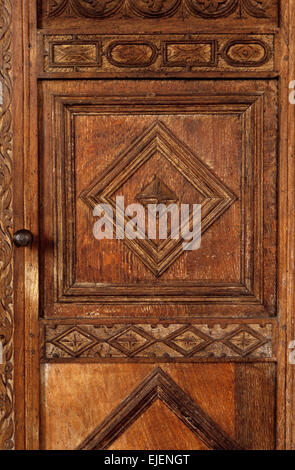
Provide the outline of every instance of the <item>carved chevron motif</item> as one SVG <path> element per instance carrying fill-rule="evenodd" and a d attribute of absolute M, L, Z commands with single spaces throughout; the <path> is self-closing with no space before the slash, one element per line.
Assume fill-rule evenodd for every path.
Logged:
<path fill-rule="evenodd" d="M 109 360 L 119 358 L 145 360 L 143 359 L 168 360 L 174 359 L 176 360 L 197 358 L 232 359 L 254 359 L 261 360 L 273 357 L 272 336 L 272 324 L 228 324 L 222 325 L 214 323 L 210 324 L 140 324 L 132 325 L 116 324 L 108 326 L 91 324 L 72 325 L 48 323 L 44 325 L 42 330 L 43 340 L 41 347 L 43 361 L 66 361 L 78 359 L 102 359 Z"/>
<path fill-rule="evenodd" d="M 176 383 L 175 381 L 158 366 L 149 376 L 147 376 L 139 385 L 81 444 L 78 448 L 80 450 L 100 450 L 109 448 L 112 443 L 130 427 L 132 423 L 138 419 L 156 400 L 160 400 L 210 449 L 219 450 L 237 450 L 242 448 L 222 430 Z"/>
<path fill-rule="evenodd" d="M 13 339 L 14 321 L 12 299 L 12 284 L 13 280 L 11 231 L 12 227 L 12 181 L 11 177 L 12 167 L 12 126 L 11 103 L 12 94 L 11 73 L 12 46 L 11 41 L 11 32 L 12 8 L 10 0 L 0 0 L 0 78 L 3 94 L 0 101 L 0 214 L 0 289 L 1 300 L 0 305 L 0 338 L 3 348 L 3 364 L 0 364 L 0 449 L 5 450 L 14 448 L 14 412 L 13 407 L 14 403 L 13 372 Z"/>
<path fill-rule="evenodd" d="M 116 210 L 115 192 L 120 188 L 124 193 L 124 183 L 157 152 L 164 159 L 171 163 L 174 167 L 195 189 L 203 198 L 201 202 L 202 218 L 202 234 L 236 201 L 236 197 L 185 145 L 160 121 L 155 121 L 148 129 L 144 131 L 120 157 L 116 159 L 116 164 L 111 165 L 107 171 L 93 182 L 90 187 L 85 189 L 79 197 L 92 209 L 98 204 L 109 204 Z M 183 253 L 182 243 L 186 238 L 186 233 L 178 239 L 174 239 L 171 233 L 168 238 L 157 245 L 153 240 L 145 239 L 124 239 L 124 242 L 155 276 L 161 276 Z M 171 191 L 166 188 L 165 193 L 169 192 L 171 197 Z M 126 227 L 128 219 L 124 222 Z"/>
<path fill-rule="evenodd" d="M 191 15 L 208 19 L 212 19 L 226 17 L 237 12 L 236 18 L 241 18 L 244 14 L 258 18 L 268 18 L 269 8 L 268 0 L 128 0 L 48 0 L 47 7 L 47 16 L 50 18 L 61 16 L 78 17 L 103 18 L 116 15 L 128 17 L 137 16 L 148 18 L 153 18 L 169 17 L 175 15 L 179 10 Z"/>

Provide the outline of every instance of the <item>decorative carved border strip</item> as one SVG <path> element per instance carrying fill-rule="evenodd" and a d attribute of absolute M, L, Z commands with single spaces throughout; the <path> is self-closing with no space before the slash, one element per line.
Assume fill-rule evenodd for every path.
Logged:
<path fill-rule="evenodd" d="M 185 18 L 190 17 L 197 17 L 207 19 L 213 19 L 224 18 L 234 14 L 236 18 L 241 19 L 248 16 L 262 19 L 272 17 L 277 14 L 278 6 L 277 2 L 272 2 L 271 6 L 267 0 L 169 0 L 152 0 L 148 2 L 144 0 L 71 0 L 48 0 L 45 15 L 51 19 L 58 17 L 80 17 L 102 19 L 115 16 L 121 18 L 127 19 L 136 17 L 151 18 L 164 18 L 171 17 L 175 15 Z"/>
<path fill-rule="evenodd" d="M 161 324 L 102 324 L 56 323 L 52 321 L 44 323 L 41 327 L 41 362 L 70 362 L 78 360 L 91 361 L 135 360 L 176 361 L 180 362 L 211 359 L 217 360 L 256 360 L 260 361 L 274 359 L 273 342 L 273 323 L 219 323 L 215 321 L 210 323 L 178 324 L 173 323 Z"/>
<path fill-rule="evenodd" d="M 101 450 L 106 449 L 148 409 L 157 399 L 161 400 L 208 448 L 216 450 L 241 450 L 241 446 L 227 435 L 192 399 L 174 380 L 158 366 L 154 371 L 145 378 L 136 388 L 81 444 L 78 449 L 81 450 Z"/>
<path fill-rule="evenodd" d="M 43 34 L 40 40 L 40 55 L 43 59 L 40 65 L 40 73 L 107 73 L 121 72 L 125 70 L 136 73 L 141 71 L 157 73 L 162 72 L 170 72 L 225 71 L 239 71 L 243 70 L 252 71 L 256 70 L 269 72 L 274 71 L 274 34 L 254 35 L 228 35 L 220 34 L 212 36 L 207 34 L 173 35 L 129 35 L 125 36 L 101 35 L 77 35 L 73 34 L 63 35 L 55 35 Z"/>
<path fill-rule="evenodd" d="M 11 158 L 12 146 L 12 120 L 11 105 L 12 95 L 11 72 L 12 48 L 11 42 L 12 38 L 12 8 L 10 0 L 0 0 L 0 79 L 2 91 L 2 99 L 0 103 L 0 229 L 0 293 L 1 297 L 0 312 L 0 340 L 3 346 L 3 364 L 0 364 L 0 449 L 12 449 L 14 445 L 14 415 L 13 406 L 14 402 L 13 381 L 13 339 L 14 321 L 12 303 L 12 243 L 11 239 L 12 217 L 12 182 L 11 178 L 12 164 Z"/>

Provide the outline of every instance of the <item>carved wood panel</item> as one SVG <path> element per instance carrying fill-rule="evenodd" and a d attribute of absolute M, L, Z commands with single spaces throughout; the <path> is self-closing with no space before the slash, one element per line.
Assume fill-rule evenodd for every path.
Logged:
<path fill-rule="evenodd" d="M 90 314 L 91 309 L 75 302 L 100 304 L 99 314 L 115 315 L 115 310 L 107 308 L 106 303 L 121 304 L 116 310 L 120 316 L 140 314 L 137 306 L 127 308 L 127 304 L 160 305 L 149 314 L 156 316 L 163 312 L 162 303 L 195 305 L 188 310 L 180 309 L 177 314 L 190 315 L 203 312 L 207 315 L 274 315 L 276 304 L 276 275 L 274 262 L 276 227 L 275 217 L 276 203 L 276 83 L 257 83 L 257 88 L 249 88 L 249 82 L 239 83 L 239 95 L 234 95 L 235 82 L 230 82 L 231 90 L 217 91 L 214 84 L 198 82 L 199 93 L 192 93 L 189 83 L 184 94 L 162 93 L 160 85 L 152 84 L 158 91 L 156 97 L 129 95 L 125 100 L 123 88 L 111 96 L 100 94 L 94 81 L 90 88 L 85 83 L 84 96 L 59 94 L 58 88 L 45 88 L 46 113 L 50 112 L 49 103 L 53 104 L 52 137 L 56 146 L 51 147 L 56 156 L 57 172 L 51 188 L 47 175 L 52 174 L 53 155 L 47 152 L 49 139 L 45 145 L 44 174 L 46 178 L 46 195 L 44 192 L 44 207 L 52 217 L 54 208 L 50 202 L 56 200 L 59 207 L 64 207 L 70 224 L 64 225 L 62 212 L 57 212 L 55 218 L 55 236 L 51 224 L 44 227 L 49 237 L 55 237 L 56 257 L 53 265 L 54 253 L 47 244 L 44 250 L 44 312 L 54 316 Z M 127 203 L 133 202 L 150 188 L 156 170 L 160 183 L 170 178 L 166 191 L 180 202 L 201 201 L 204 246 L 196 252 L 183 253 L 178 241 L 170 240 L 155 244 L 148 240 L 109 240 L 99 243 L 92 235 L 93 222 L 92 209 L 99 202 L 107 202 L 113 206 L 116 195 L 125 195 Z M 203 139 L 209 126 L 213 126 L 217 143 L 221 131 L 231 136 L 224 145 L 208 152 L 208 139 Z M 219 258 L 216 263 L 215 237 L 220 238 L 220 233 L 227 233 L 234 237 L 224 251 L 220 249 Z M 119 145 L 112 131 L 114 125 L 124 136 Z M 215 160 L 206 162 L 204 155 L 216 155 Z M 176 310 L 173 305 L 167 311 L 170 318 Z M 88 127 L 88 136 L 85 141 L 84 126 Z M 267 146 L 269 151 L 262 153 L 263 145 Z M 213 250 L 208 257 L 203 250 Z M 226 265 L 229 255 L 232 262 Z"/>
<path fill-rule="evenodd" d="M 54 74 L 83 76 L 83 74 L 121 74 L 131 73 L 135 75 L 141 72 L 147 74 L 173 74 L 189 73 L 193 76 L 197 72 L 214 71 L 227 72 L 240 72 L 245 70 L 250 73 L 256 71 L 274 72 L 274 35 L 228 35 L 220 34 L 216 35 L 198 34 L 182 35 L 178 34 L 168 35 L 103 35 L 52 35 L 44 34 L 39 37 L 40 57 L 41 61 L 40 66 L 40 75 L 44 76 Z"/>
<path fill-rule="evenodd" d="M 275 334 L 271 323 L 225 323 L 161 324 L 87 324 L 81 323 L 75 324 L 50 322 L 42 325 L 41 330 L 41 362 L 66 362 L 79 360 L 112 362 L 117 360 L 152 361 L 158 361 L 191 362 L 201 360 L 223 361 L 248 360 L 275 360 L 274 343 Z"/>
<path fill-rule="evenodd" d="M 184 422 L 186 426 L 192 430 L 209 449 L 220 450 L 241 450 L 241 446 L 222 431 L 206 413 L 175 383 L 171 377 L 158 367 L 138 385 L 138 386 L 103 422 L 100 426 L 93 431 L 90 436 L 79 445 L 78 450 L 99 450 L 106 449 L 125 431 L 129 428 L 132 423 L 136 420 L 157 400 L 161 401 L 180 419 Z"/>
<path fill-rule="evenodd" d="M 165 448 L 235 449 L 269 449 L 294 446 L 293 366 L 286 364 L 286 337 L 293 341 L 294 273 L 293 251 L 294 243 L 294 164 L 291 156 L 294 148 L 294 112 L 288 111 L 287 82 L 294 79 L 294 0 L 14 0 L 0 0 L 0 78 L 3 100 L 0 104 L 0 333 L 4 362 L 0 367 L 0 449 L 11 449 L 25 441 L 28 448 L 80 448 L 84 449 Z M 202 206 L 202 248 L 196 253 L 182 253 L 171 238 L 167 243 L 95 241 L 92 236 L 94 203 L 114 200 L 122 192 L 129 201 L 199 202 Z M 26 162 L 24 175 L 17 171 L 14 202 L 17 222 L 25 206 L 24 221 L 34 230 L 34 244 L 17 267 L 13 266 L 11 237 L 12 225 L 12 154 L 12 112 L 16 123 L 14 153 Z M 17 55 L 16 65 L 17 86 L 12 110 L 12 47 Z M 21 194 L 20 174 L 31 194 Z M 12 43 L 12 9 L 15 17 L 14 47 Z M 24 115 L 24 136 L 19 121 L 20 110 Z M 22 293 L 21 271 L 26 272 Z M 157 431 L 162 435 L 157 447 Z M 20 407 L 14 415 L 15 402 Z M 26 384 L 21 382 L 25 370 Z"/>
<path fill-rule="evenodd" d="M 111 17 L 128 18 L 165 18 L 174 16 L 187 18 L 190 17 L 195 17 L 207 20 L 212 20 L 231 16 L 238 20 L 247 17 L 255 18 L 259 20 L 267 18 L 276 18 L 278 13 L 278 4 L 277 0 L 153 0 L 149 2 L 142 0 L 46 0 L 41 3 L 42 7 L 41 11 L 43 16 L 49 19 L 53 19 L 57 17 L 76 18 L 82 17 L 96 19 L 103 19 Z"/>
<path fill-rule="evenodd" d="M 106 448 L 110 450 L 133 449 L 155 450 L 167 449 L 182 450 L 219 448 L 273 449 L 275 445 L 274 407 L 275 403 L 275 363 L 203 363 L 185 364 L 161 363 L 160 367 L 153 364 L 132 363 L 108 364 L 104 362 L 99 364 L 41 364 L 43 418 L 42 449 Z"/>

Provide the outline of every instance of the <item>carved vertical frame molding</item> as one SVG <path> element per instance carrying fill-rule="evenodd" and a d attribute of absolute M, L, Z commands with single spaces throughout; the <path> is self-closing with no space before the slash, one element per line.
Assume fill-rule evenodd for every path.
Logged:
<path fill-rule="evenodd" d="M 287 156 L 287 204 L 288 222 L 285 227 L 286 234 L 282 238 L 286 237 L 287 242 L 286 253 L 286 258 L 285 277 L 283 281 L 286 288 L 286 313 L 279 318 L 281 329 L 284 329 L 286 343 L 282 342 L 285 347 L 286 367 L 285 372 L 281 365 L 280 372 L 282 376 L 280 380 L 285 382 L 284 408 L 285 418 L 285 423 L 284 448 L 288 450 L 295 450 L 295 365 L 290 362 L 291 344 L 295 339 L 295 215 L 294 211 L 295 201 L 295 105 L 288 102 L 286 105 L 286 110 L 282 110 L 281 115 L 282 123 L 281 125 L 283 136 L 287 133 L 287 141 L 288 145 Z M 281 84 L 286 88 L 281 90 L 282 96 L 282 100 L 286 99 L 290 91 L 290 82 L 295 80 L 295 0 L 290 0 L 287 2 L 281 1 L 282 13 L 282 26 L 285 40 L 282 58 L 288 65 L 288 69 L 284 69 L 282 64 L 281 77 Z M 283 101 L 281 106 L 285 106 L 285 101 Z M 287 127 L 285 132 L 282 127 Z M 280 426 L 280 420 L 277 425 Z M 283 363 L 283 356 L 281 360 Z"/>
<path fill-rule="evenodd" d="M 12 239 L 11 234 L 13 217 L 12 202 L 12 89 L 12 65 L 12 7 L 11 0 L 0 0 L 0 77 L 2 92 L 2 98 L 0 106 L 0 294 L 1 298 L 0 309 L 0 338 L 3 350 L 2 359 L 0 366 L 0 449 L 14 449 L 14 400 L 13 367 L 14 358 L 13 343 L 14 322 L 13 301 L 13 278 Z"/>

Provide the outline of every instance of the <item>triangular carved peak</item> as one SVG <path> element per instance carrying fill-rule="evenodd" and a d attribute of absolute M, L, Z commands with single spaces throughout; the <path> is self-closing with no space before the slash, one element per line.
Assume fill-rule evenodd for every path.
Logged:
<path fill-rule="evenodd" d="M 137 194 L 136 199 L 144 205 L 153 204 L 170 204 L 174 203 L 178 201 L 178 199 L 174 192 L 170 189 L 169 189 L 167 185 L 155 175 L 153 179 L 146 187 L 145 186 L 139 194 Z"/>
<path fill-rule="evenodd" d="M 236 450 L 241 449 L 239 445 L 226 434 L 174 381 L 171 377 L 158 367 L 140 383 L 137 387 L 82 443 L 78 449 L 81 450 L 99 450 L 106 449 L 148 409 L 159 398 L 209 449 L 218 450 Z"/>

